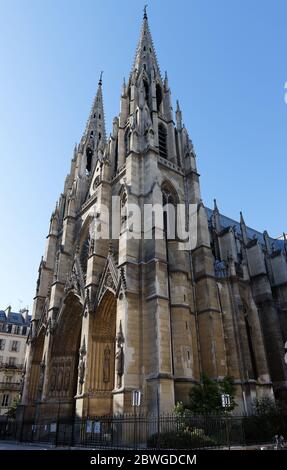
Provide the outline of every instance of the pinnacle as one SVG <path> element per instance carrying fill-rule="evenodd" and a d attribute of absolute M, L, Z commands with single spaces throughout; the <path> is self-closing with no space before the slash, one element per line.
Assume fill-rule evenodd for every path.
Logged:
<path fill-rule="evenodd" d="M 141 30 L 140 37 L 136 51 L 134 62 L 131 74 L 136 70 L 138 73 L 143 67 L 150 73 L 154 70 L 156 74 L 161 81 L 161 76 L 156 54 L 152 38 L 149 27 L 147 14 L 146 11 L 146 5 L 144 11 L 143 23 Z"/>

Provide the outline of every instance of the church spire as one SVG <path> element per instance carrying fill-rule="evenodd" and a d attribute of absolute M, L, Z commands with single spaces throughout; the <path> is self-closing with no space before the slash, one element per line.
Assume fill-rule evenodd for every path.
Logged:
<path fill-rule="evenodd" d="M 136 73 L 139 74 L 144 68 L 149 75 L 153 74 L 161 79 L 160 71 L 154 47 L 152 38 L 149 27 L 148 21 L 147 10 L 147 6 L 145 6 L 144 9 L 143 23 L 137 48 L 134 62 L 131 74 L 132 75 Z"/>
<path fill-rule="evenodd" d="M 92 106 L 90 114 L 83 137 L 83 144 L 89 143 L 93 143 L 93 147 L 95 148 L 99 145 L 105 143 L 106 139 L 106 135 L 104 114 L 104 110 L 102 90 L 102 80 L 103 72 L 101 72 L 100 75 L 97 92 Z"/>

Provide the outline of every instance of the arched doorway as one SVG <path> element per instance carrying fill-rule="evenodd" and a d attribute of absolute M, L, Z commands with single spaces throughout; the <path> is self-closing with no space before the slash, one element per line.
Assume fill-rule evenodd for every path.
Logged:
<path fill-rule="evenodd" d="M 51 354 L 51 359 L 48 382 L 48 391 L 47 395 L 48 401 L 57 404 L 57 414 L 64 417 L 70 417 L 74 416 L 75 404 L 75 396 L 77 392 L 78 371 L 79 353 L 82 321 L 82 305 L 78 297 L 71 292 L 66 298 L 58 320 L 53 339 Z"/>
<path fill-rule="evenodd" d="M 89 413 L 95 415 L 112 414 L 112 392 L 115 387 L 115 359 L 116 327 L 116 298 L 114 294 L 111 290 L 107 289 L 101 300 L 99 305 L 94 315 L 91 327 L 91 352 L 89 364 L 88 375 L 90 395 L 89 404 Z"/>

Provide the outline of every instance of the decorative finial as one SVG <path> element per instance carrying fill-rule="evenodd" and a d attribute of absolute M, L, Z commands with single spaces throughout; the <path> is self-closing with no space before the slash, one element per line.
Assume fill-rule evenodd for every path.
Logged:
<path fill-rule="evenodd" d="M 74 150 L 74 158 L 76 156 L 78 149 L 78 145 L 79 144 L 75 143 Z"/>
<path fill-rule="evenodd" d="M 101 71 L 100 76 L 99 82 L 98 85 L 101 86 L 102 86 L 102 81 L 103 71 Z"/>
<path fill-rule="evenodd" d="M 148 5 L 146 4 L 144 7 L 144 19 L 145 19 L 149 18 L 147 16 L 147 9 Z"/>

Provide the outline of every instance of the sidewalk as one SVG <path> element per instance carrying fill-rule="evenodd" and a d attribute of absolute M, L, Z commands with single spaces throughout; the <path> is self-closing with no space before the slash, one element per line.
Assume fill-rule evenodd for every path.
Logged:
<path fill-rule="evenodd" d="M 91 447 L 73 447 L 65 446 L 67 447 L 56 446 L 52 444 L 46 443 L 22 443 L 15 441 L 0 441 L 0 451 L 5 450 L 80 450 L 84 451 L 85 450 L 90 451 L 96 449 Z M 266 444 L 262 444 L 246 446 L 231 446 L 230 449 L 228 447 L 218 448 L 213 449 L 215 450 L 262 450 L 274 450 L 275 443 L 270 443 Z M 108 448 L 103 448 L 105 449 L 99 447 L 95 450 L 109 450 Z M 278 450 L 287 450 L 287 448 L 283 449 Z M 150 449 L 141 449 L 144 450 L 152 450 Z"/>
<path fill-rule="evenodd" d="M 0 451 L 5 450 L 50 450 L 53 448 L 47 446 L 43 444 L 39 444 L 21 443 L 14 441 L 0 441 Z"/>

